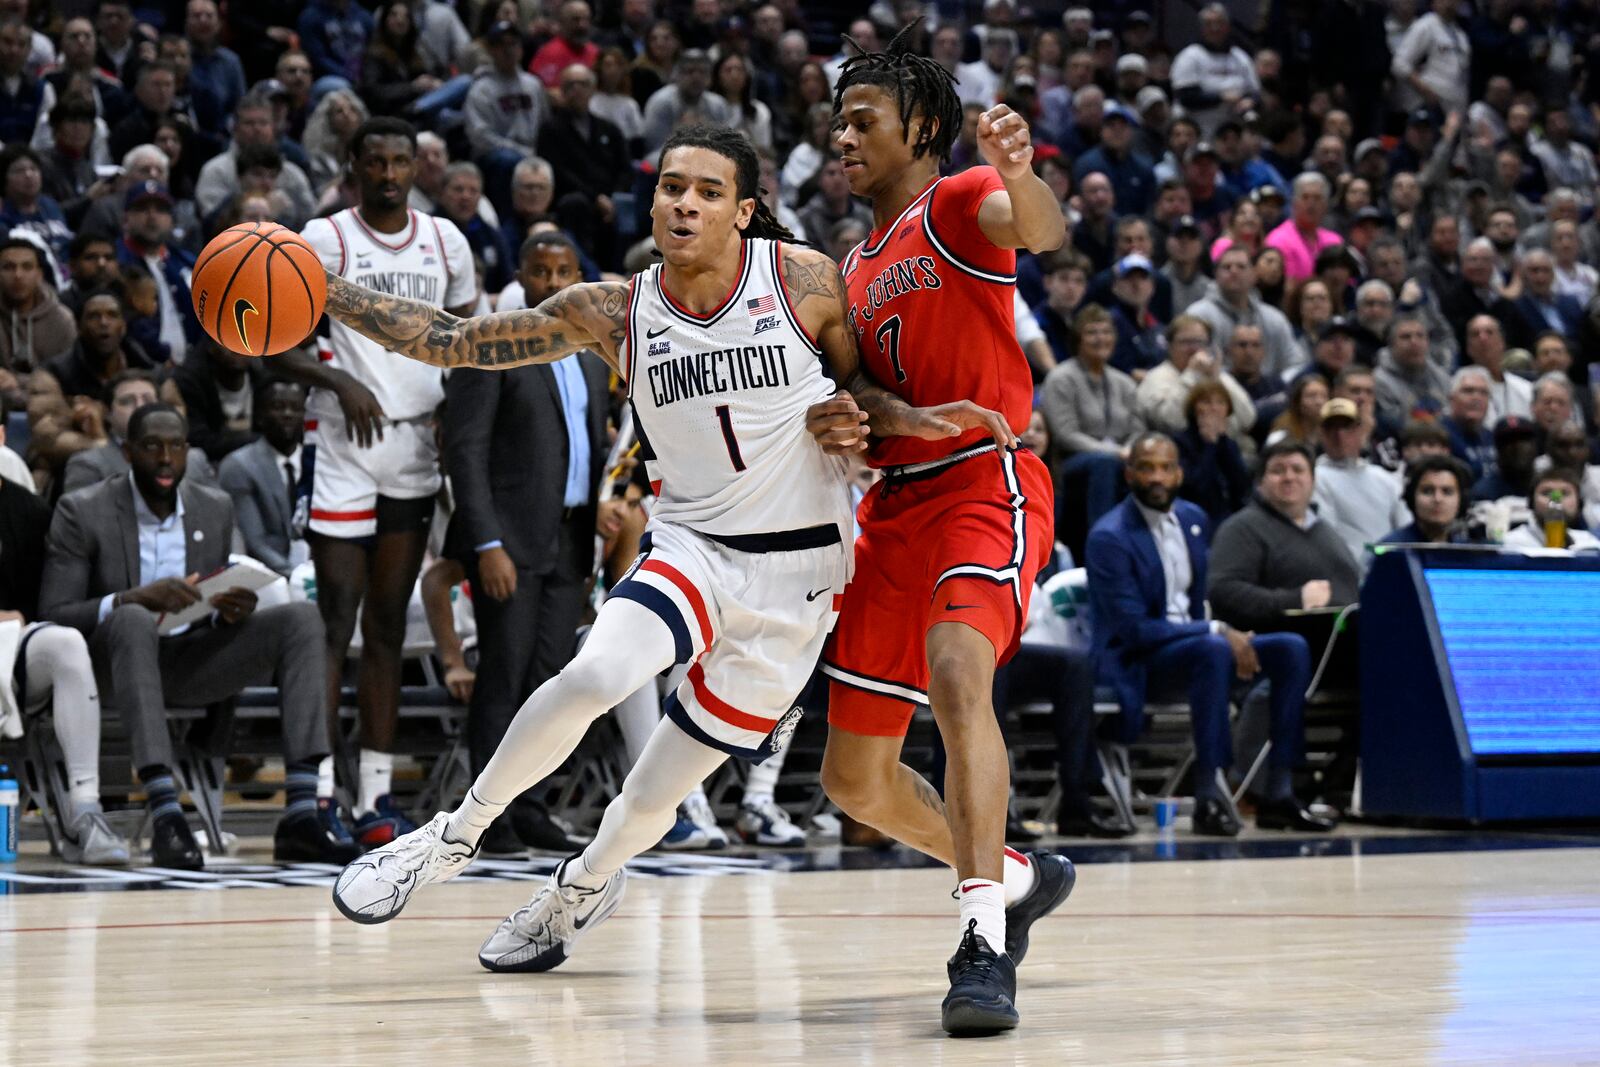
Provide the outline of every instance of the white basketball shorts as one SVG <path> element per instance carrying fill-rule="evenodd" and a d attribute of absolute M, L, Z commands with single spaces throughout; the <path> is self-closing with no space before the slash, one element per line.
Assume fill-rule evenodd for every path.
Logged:
<path fill-rule="evenodd" d="M 440 458 L 430 418 L 383 423 L 383 437 L 365 448 L 346 436 L 346 423 L 341 410 L 323 410 L 307 418 L 305 442 L 311 487 L 308 529 L 317 533 L 347 539 L 370 537 L 377 532 L 377 498 L 412 500 L 434 496 L 442 483 Z"/>

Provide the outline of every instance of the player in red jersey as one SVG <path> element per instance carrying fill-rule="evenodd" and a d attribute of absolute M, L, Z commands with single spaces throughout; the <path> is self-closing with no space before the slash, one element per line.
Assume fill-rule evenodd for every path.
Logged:
<path fill-rule="evenodd" d="M 1052 854 L 1017 855 L 1004 847 L 1010 768 L 990 697 L 994 671 L 1017 647 L 1035 574 L 1053 548 L 1053 493 L 1049 471 L 1038 456 L 969 431 L 953 442 L 874 438 L 867 459 L 885 475 L 859 508 L 855 574 L 822 664 L 830 680 L 830 729 L 822 776 L 829 795 L 851 816 L 956 867 L 960 883 L 962 943 L 949 965 L 951 988 L 941 1011 L 950 1033 L 989 1033 L 1015 1027 L 1015 963 L 1026 949 L 1028 925 L 1064 900 L 1075 878 L 1070 861 Z M 979 147 L 987 164 L 941 180 L 939 174 L 961 125 L 961 108 L 951 77 L 935 63 L 906 50 L 907 29 L 882 53 L 859 54 L 845 64 L 834 97 L 836 142 L 853 193 L 871 200 L 876 228 L 843 262 L 849 313 L 868 373 L 913 406 L 965 400 L 1000 411 L 1017 435 L 1029 424 L 1033 393 L 1029 366 L 1014 337 L 1013 291 L 1018 247 L 1040 252 L 1060 246 L 1066 223 L 1051 189 L 1031 171 L 1032 149 L 1026 122 L 1004 105 L 980 118 Z M 899 760 L 907 725 L 919 705 L 930 705 L 949 754 L 944 796 Z M 849 437 L 850 401 L 842 396 L 814 411 L 814 418 L 839 420 L 841 440 Z"/>

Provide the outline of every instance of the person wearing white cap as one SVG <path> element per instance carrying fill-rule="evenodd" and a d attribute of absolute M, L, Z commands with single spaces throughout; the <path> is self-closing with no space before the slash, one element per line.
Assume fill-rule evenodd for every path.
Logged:
<path fill-rule="evenodd" d="M 1133 53 L 1127 53 L 1118 58 L 1115 65 L 1115 95 L 1120 102 L 1131 109 L 1136 107 L 1140 92 L 1148 84 L 1148 63 L 1144 56 Z"/>

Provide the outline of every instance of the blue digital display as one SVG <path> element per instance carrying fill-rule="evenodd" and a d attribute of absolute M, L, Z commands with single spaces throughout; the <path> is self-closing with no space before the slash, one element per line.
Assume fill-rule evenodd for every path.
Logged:
<path fill-rule="evenodd" d="M 1566 571 L 1428 568 L 1424 571 L 1472 752 L 1481 755 L 1600 754 L 1600 571 Z"/>

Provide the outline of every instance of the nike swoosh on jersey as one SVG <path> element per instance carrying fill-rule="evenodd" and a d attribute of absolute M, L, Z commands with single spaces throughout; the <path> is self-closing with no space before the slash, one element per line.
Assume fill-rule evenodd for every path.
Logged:
<path fill-rule="evenodd" d="M 669 331 L 672 327 L 670 325 L 656 330 L 647 330 L 646 335 L 647 339 L 653 339 Z"/>
<path fill-rule="evenodd" d="M 963 604 L 947 603 L 942 610 L 951 611 L 971 609 L 977 607 L 977 605 Z"/>
<path fill-rule="evenodd" d="M 824 593 L 828 591 L 828 587 L 824 587 L 824 588 L 808 593 L 805 598 L 807 602 L 811 602 Z"/>

